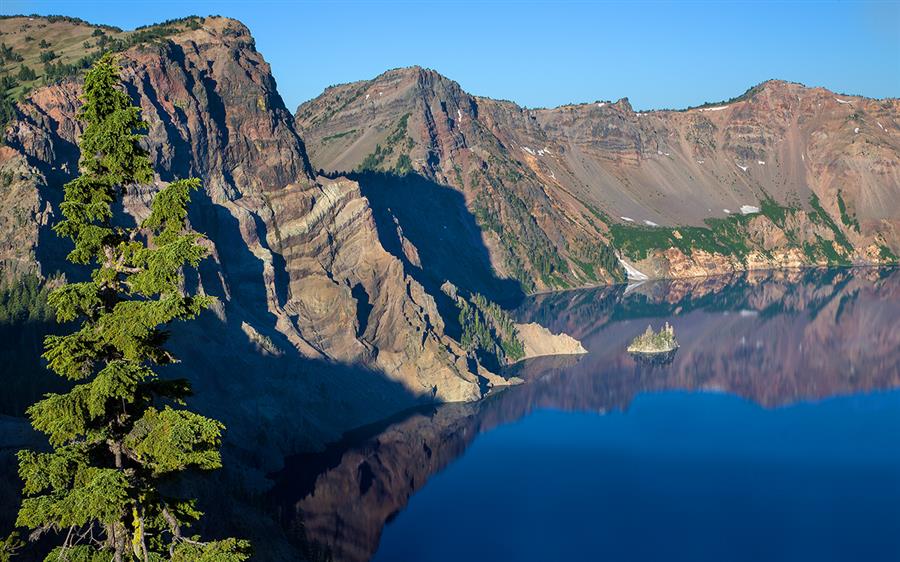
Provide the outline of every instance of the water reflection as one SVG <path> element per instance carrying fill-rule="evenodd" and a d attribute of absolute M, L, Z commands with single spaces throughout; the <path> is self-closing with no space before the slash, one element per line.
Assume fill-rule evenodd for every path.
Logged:
<path fill-rule="evenodd" d="M 453 404 L 417 411 L 350 435 L 323 454 L 297 457 L 288 463 L 271 495 L 288 538 L 312 560 L 366 561 L 376 552 L 383 527 L 433 475 L 460 457 L 477 435 L 540 409 L 603 412 L 628 409 L 638 394 L 675 389 L 736 394 L 766 407 L 900 387 L 900 275 L 896 270 L 828 270 L 776 272 L 701 280 L 669 282 L 542 295 L 530 299 L 516 312 L 521 320 L 538 321 L 555 332 L 566 332 L 581 341 L 589 355 L 540 358 L 517 365 L 511 373 L 528 381 L 473 404 Z M 681 348 L 671 363 L 663 365 L 635 362 L 624 347 L 651 322 L 657 326 L 665 319 L 675 326 Z"/>

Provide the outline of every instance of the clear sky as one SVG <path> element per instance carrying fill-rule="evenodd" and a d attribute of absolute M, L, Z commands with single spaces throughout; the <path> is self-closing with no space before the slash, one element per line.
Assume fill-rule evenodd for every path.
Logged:
<path fill-rule="evenodd" d="M 94 0 L 42 1 L 0 0 L 0 13 L 65 14 L 126 29 L 183 15 L 226 15 L 248 24 L 262 53 L 271 64 L 283 98 L 290 109 L 320 93 L 327 85 L 375 77 L 386 69 L 417 64 L 434 69 L 459 82 L 469 93 L 511 100 L 532 107 L 628 97 L 636 109 L 675 108 L 729 98 L 768 78 L 779 78 L 872 97 L 900 97 L 900 1 L 686 2 L 517 1 L 509 0 L 478 1 L 250 0 Z"/>

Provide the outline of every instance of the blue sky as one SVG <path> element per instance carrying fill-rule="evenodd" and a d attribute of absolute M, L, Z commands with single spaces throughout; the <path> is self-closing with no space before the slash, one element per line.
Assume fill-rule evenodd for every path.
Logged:
<path fill-rule="evenodd" d="M 271 64 L 282 95 L 291 110 L 329 85 L 374 77 L 389 68 L 417 64 L 434 69 L 459 82 L 470 93 L 511 100 L 532 107 L 628 97 L 636 109 L 674 108 L 727 99 L 770 77 L 827 87 L 838 92 L 879 97 L 900 97 L 900 1 L 689 2 L 511 1 L 406 1 L 170 0 L 138 1 L 110 0 L 40 1 L 2 0 L 0 13 L 62 14 L 127 28 L 190 14 L 235 16 L 251 28 L 259 49 Z"/>

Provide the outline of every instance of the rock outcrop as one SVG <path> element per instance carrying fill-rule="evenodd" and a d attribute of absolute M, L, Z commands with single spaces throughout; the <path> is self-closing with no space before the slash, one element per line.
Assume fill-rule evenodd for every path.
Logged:
<path fill-rule="evenodd" d="M 574 355 L 588 353 L 579 341 L 564 333 L 554 334 L 546 328 L 535 322 L 520 324 L 515 324 L 520 340 L 524 343 L 525 354 L 523 359 L 551 355 Z"/>
<path fill-rule="evenodd" d="M 471 363 L 457 343 L 448 336 L 432 295 L 408 273 L 403 262 L 383 248 L 370 203 L 353 180 L 315 177 L 289 111 L 284 106 L 268 67 L 246 27 L 232 19 L 213 17 L 169 24 L 166 37 L 134 45 L 118 56 L 127 91 L 141 107 L 150 126 L 146 141 L 158 180 L 126 194 L 121 220 L 139 220 L 148 213 L 148 204 L 159 185 L 180 177 L 201 177 L 205 190 L 192 202 L 190 221 L 209 237 L 212 258 L 190 281 L 220 299 L 220 306 L 197 327 L 208 346 L 205 352 L 190 345 L 195 332 L 177 333 L 174 343 L 206 364 L 237 350 L 248 351 L 249 368 L 277 360 L 289 365 L 292 357 L 332 365 L 326 371 L 343 368 L 356 374 L 360 388 L 372 390 L 376 402 L 386 383 L 395 387 L 388 411 L 373 405 L 367 414 L 362 395 L 355 414 L 340 422 L 333 414 L 334 428 L 360 423 L 420 401 L 473 401 L 501 378 Z M 67 246 L 48 229 L 58 216 L 63 184 L 77 172 L 80 78 L 74 77 L 35 90 L 17 105 L 18 117 L 6 126 L 0 157 L 0 255 L 5 276 L 33 270 L 46 276 L 57 271 L 80 275 L 64 261 Z M 307 375 L 309 387 L 333 388 L 336 380 L 320 375 Z M 15 17 L 1 21 L 4 28 L 21 24 Z"/>
<path fill-rule="evenodd" d="M 673 278 L 767 268 L 835 264 L 871 264 L 896 262 L 900 243 L 900 100 L 838 95 L 827 90 L 778 81 L 765 82 L 727 103 L 678 111 L 635 112 L 626 100 L 527 110 L 512 103 L 466 94 L 458 84 L 430 70 L 414 67 L 388 71 L 374 79 L 332 87 L 296 110 L 297 127 L 306 140 L 314 167 L 329 171 L 368 169 L 411 172 L 461 193 L 478 224 L 496 270 L 520 281 L 526 290 L 590 285 L 628 278 Z M 631 272 L 616 257 L 627 258 Z"/>

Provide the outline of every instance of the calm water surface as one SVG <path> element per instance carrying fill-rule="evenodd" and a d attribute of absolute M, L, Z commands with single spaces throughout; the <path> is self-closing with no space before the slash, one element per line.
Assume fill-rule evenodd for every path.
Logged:
<path fill-rule="evenodd" d="M 511 373 L 528 381 L 475 404 L 453 404 L 413 413 L 356 435 L 324 454 L 318 464 L 307 456 L 285 472 L 294 483 L 303 469 L 306 488 L 276 487 L 283 509 L 284 526 L 313 558 L 356 561 L 643 560 L 738 561 L 895 561 L 900 560 L 900 389 L 900 302 L 900 275 L 895 271 L 824 270 L 569 292 L 535 297 L 516 312 L 522 320 L 534 320 L 583 341 L 589 355 L 535 359 L 517 366 Z M 650 323 L 657 327 L 666 320 L 674 325 L 682 347 L 668 365 L 636 363 L 623 348 Z"/>
<path fill-rule="evenodd" d="M 237 453 L 229 448 L 226 468 L 187 492 L 200 497 L 215 522 L 208 531 L 252 537 L 261 562 L 304 559 L 316 562 L 687 561 L 900 562 L 900 270 L 829 270 L 783 272 L 548 294 L 529 298 L 514 314 L 522 321 L 534 321 L 580 340 L 589 354 L 539 358 L 513 366 L 507 374 L 525 381 L 474 403 L 421 408 L 352 432 L 320 453 L 288 457 L 283 470 L 269 478 L 246 467 L 281 465 L 281 458 L 253 417 L 236 415 L 226 437 L 253 436 Z M 5 372 L 0 412 L 19 413 L 52 383 L 37 361 L 41 335 L 36 328 L 0 326 L 0 365 L 23 365 Z M 13 453 L 29 436 L 21 419 L 0 414 L 0 532 L 10 526 L 18 504 Z M 624 351 L 632 337 L 671 322 L 681 346 L 668 363 L 637 362 Z M 287 385 L 277 377 L 249 380 L 245 396 L 232 395 L 236 406 L 257 407 L 279 425 L 293 414 L 294 401 L 265 395 L 266 381 Z M 245 475 L 254 487 L 248 492 L 239 487 Z M 215 396 L 213 384 L 198 396 Z"/>

